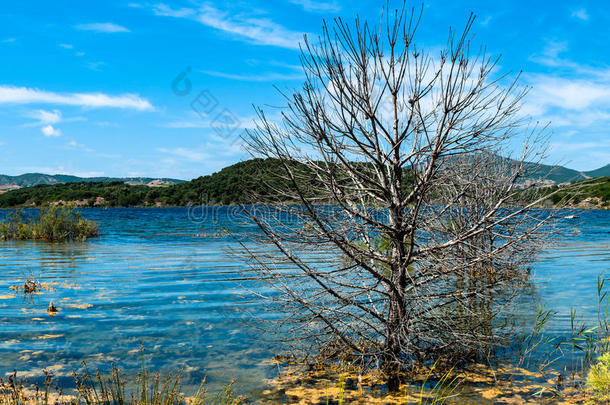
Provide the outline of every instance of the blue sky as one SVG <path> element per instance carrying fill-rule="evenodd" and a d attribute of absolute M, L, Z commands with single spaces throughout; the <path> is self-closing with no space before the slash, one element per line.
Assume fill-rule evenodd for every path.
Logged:
<path fill-rule="evenodd" d="M 288 89 L 298 87 L 303 79 L 299 67 L 298 42 L 304 33 L 319 34 L 322 18 L 363 16 L 377 22 L 383 2 L 356 0 L 347 2 L 314 0 L 256 1 L 187 1 L 157 2 L 110 0 L 102 2 L 42 1 L 3 2 L 0 14 L 0 174 L 16 175 L 26 172 L 65 173 L 86 176 L 144 176 L 188 179 L 212 172 L 246 157 L 235 140 L 240 131 L 252 125 L 253 105 L 277 105 L 282 103 L 273 86 Z M 449 26 L 462 28 L 471 11 L 478 15 L 474 28 L 475 42 L 486 45 L 489 54 L 502 55 L 501 71 L 523 71 L 522 85 L 533 86 L 523 109 L 537 120 L 550 121 L 553 134 L 548 162 L 559 162 L 579 170 L 590 170 L 610 163 L 610 53 L 606 52 L 610 34 L 610 3 L 605 1 L 427 1 L 417 42 L 433 50 L 443 45 Z"/>

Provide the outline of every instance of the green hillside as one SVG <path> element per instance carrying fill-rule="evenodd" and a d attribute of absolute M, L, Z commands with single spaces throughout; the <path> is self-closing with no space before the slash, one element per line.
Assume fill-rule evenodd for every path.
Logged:
<path fill-rule="evenodd" d="M 185 206 L 191 204 L 210 204 L 225 205 L 249 202 L 255 193 L 264 200 L 271 190 L 268 185 L 279 182 L 276 176 L 270 176 L 269 172 L 279 173 L 279 161 L 268 159 L 253 159 L 227 167 L 216 173 L 166 187 L 150 187 L 142 185 L 129 185 L 119 181 L 107 182 L 86 182 L 55 184 L 51 185 L 45 184 L 10 191 L 0 194 L 0 207 L 31 206 L 38 206 L 61 200 L 66 201 L 78 201 L 83 205 L 92 206 L 96 205 L 119 206 Z M 99 197 L 103 198 L 102 202 L 95 200 Z"/>
<path fill-rule="evenodd" d="M 22 175 L 14 176 L 0 175 L 0 186 L 15 185 L 22 187 L 30 187 L 41 184 L 52 185 L 52 184 L 86 182 L 107 182 L 118 181 L 133 184 L 148 184 L 157 180 L 162 184 L 176 184 L 184 181 L 182 180 L 163 178 L 135 177 L 123 178 L 99 177 L 86 178 L 68 175 L 50 175 L 38 173 L 28 173 Z"/>
<path fill-rule="evenodd" d="M 529 177 L 536 179 L 545 178 L 554 182 L 555 183 L 564 183 L 582 180 L 587 179 L 581 172 L 561 166 L 539 165 L 536 169 L 529 173 Z"/>
<path fill-rule="evenodd" d="M 43 206 L 56 201 L 75 202 L 83 206 L 161 206 L 214 205 L 227 205 L 252 202 L 255 195 L 257 202 L 273 201 L 276 197 L 274 189 L 290 189 L 289 185 L 276 174 L 282 172 L 279 161 L 272 159 L 253 159 L 229 166 L 216 173 L 165 187 L 150 187 L 143 185 L 129 185 L 122 181 L 92 181 L 70 182 L 73 176 L 57 177 L 66 183 L 42 184 L 9 191 L 0 195 L 0 208 L 24 206 Z M 549 191 L 560 190 L 552 199 L 555 204 L 566 198 L 576 204 L 588 197 L 599 197 L 604 204 L 610 200 L 610 177 L 597 179 L 581 180 L 574 186 L 559 188 L 555 186 L 545 189 Z M 564 183 L 577 172 L 559 167 L 545 166 L 528 175 L 544 175 L 558 182 Z"/>
<path fill-rule="evenodd" d="M 584 206 L 586 202 L 589 208 L 610 208 L 610 177 L 602 177 L 600 178 L 590 179 L 574 182 L 567 186 L 554 186 L 544 190 L 549 193 L 556 192 L 550 199 L 555 204 L 563 204 L 567 203 L 570 206 Z"/>
<path fill-rule="evenodd" d="M 607 165 L 601 168 L 591 171 L 585 172 L 586 175 L 593 178 L 610 176 L 610 164 Z"/>

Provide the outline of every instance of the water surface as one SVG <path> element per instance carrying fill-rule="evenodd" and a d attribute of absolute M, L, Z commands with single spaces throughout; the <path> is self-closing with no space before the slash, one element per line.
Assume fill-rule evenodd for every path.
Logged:
<path fill-rule="evenodd" d="M 84 216 L 100 223 L 101 236 L 86 243 L 53 244 L 34 242 L 0 242 L 0 374 L 10 373 L 15 369 L 25 375 L 38 375 L 43 367 L 51 366 L 55 374 L 68 385 L 72 380 L 70 371 L 79 369 L 81 361 L 86 361 L 89 368 L 106 367 L 113 362 L 119 363 L 128 375 L 134 375 L 140 367 L 141 356 L 137 350 L 143 345 L 149 366 L 153 369 L 168 372 L 183 368 L 186 384 L 198 384 L 205 375 L 212 386 L 224 385 L 236 377 L 238 391 L 251 393 L 260 390 L 263 380 L 274 376 L 276 371 L 268 361 L 279 349 L 244 319 L 249 312 L 272 318 L 261 303 L 251 300 L 244 289 L 249 284 L 245 264 L 227 251 L 236 244 L 228 236 L 208 237 L 224 229 L 237 233 L 254 230 L 238 220 L 233 208 L 219 207 L 196 212 L 185 208 L 146 208 L 83 209 Z M 533 305 L 543 304 L 559 313 L 550 326 L 553 333 L 564 333 L 569 327 L 569 310 L 576 307 L 583 320 L 594 321 L 596 308 L 596 278 L 605 271 L 610 277 L 610 211 L 576 211 L 580 218 L 559 220 L 560 236 L 557 244 L 546 251 L 533 270 L 537 302 L 522 307 L 530 312 Z M 53 288 L 30 299 L 9 289 L 31 276 Z M 51 318 L 45 311 L 51 300 L 59 307 L 59 313 Z"/>

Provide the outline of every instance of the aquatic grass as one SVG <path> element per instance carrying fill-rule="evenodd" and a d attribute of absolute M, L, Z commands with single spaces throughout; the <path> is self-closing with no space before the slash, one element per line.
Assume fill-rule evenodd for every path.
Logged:
<path fill-rule="evenodd" d="M 450 399 L 459 394 L 456 392 L 461 382 L 457 375 L 453 375 L 454 367 L 443 373 L 431 389 L 426 389 L 426 386 L 434 373 L 438 362 L 435 362 L 426 375 L 420 387 L 419 400 L 420 405 L 426 404 L 437 405 L 441 405 L 445 403 Z"/>
<path fill-rule="evenodd" d="M 587 376 L 586 383 L 589 390 L 592 391 L 594 396 L 597 401 L 610 401 L 610 352 L 606 352 L 598 358 L 596 363 L 591 367 Z"/>
<path fill-rule="evenodd" d="M 74 374 L 76 382 L 79 403 L 90 405 L 98 404 L 161 405 L 177 405 L 181 404 L 200 405 L 235 405 L 243 402 L 244 398 L 235 396 L 233 389 L 234 380 L 222 390 L 215 395 L 209 397 L 204 378 L 199 388 L 192 396 L 188 396 L 183 393 L 181 384 L 182 376 L 182 371 L 162 377 L 159 373 L 151 373 L 146 367 L 143 362 L 141 371 L 136 378 L 136 382 L 133 387 L 129 387 L 121 375 L 119 367 L 113 366 L 111 374 L 105 378 L 98 370 L 93 378 L 88 372 L 84 363 L 84 374 Z"/>
<path fill-rule="evenodd" d="M 51 206 L 46 208 L 42 208 L 36 216 L 32 217 L 25 214 L 23 210 L 16 210 L 0 223 L 0 240 L 42 240 L 54 242 L 73 241 L 84 241 L 88 239 L 99 235 L 99 230 L 97 224 L 84 218 L 81 213 L 70 207 Z"/>
<path fill-rule="evenodd" d="M 159 373 L 151 373 L 144 364 L 133 385 L 129 384 L 123 377 L 120 370 L 117 366 L 113 366 L 110 375 L 104 376 L 99 370 L 91 375 L 83 362 L 83 373 L 73 373 L 75 384 L 74 392 L 65 395 L 63 390 L 54 383 L 53 375 L 45 370 L 45 380 L 43 390 L 37 386 L 27 387 L 24 382 L 18 379 L 15 371 L 6 381 L 0 379 L 0 405 L 18 405 L 27 404 L 46 405 L 50 404 L 115 405 L 236 405 L 243 403 L 245 399 L 241 397 L 236 397 L 233 391 L 234 380 L 214 396 L 209 394 L 204 379 L 197 391 L 191 396 L 184 394 L 181 387 L 182 371 L 162 377 Z"/>

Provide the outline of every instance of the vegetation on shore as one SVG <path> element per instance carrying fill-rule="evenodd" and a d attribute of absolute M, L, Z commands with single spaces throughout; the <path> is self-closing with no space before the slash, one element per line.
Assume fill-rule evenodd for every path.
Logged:
<path fill-rule="evenodd" d="M 80 213 L 69 207 L 60 207 L 55 205 L 43 208 L 34 216 L 28 215 L 22 210 L 16 211 L 8 215 L 0 224 L 0 240 L 41 240 L 54 242 L 73 241 L 84 241 L 89 238 L 97 236 L 99 233 L 98 225 L 93 222 L 85 219 Z"/>
<path fill-rule="evenodd" d="M 49 185 L 40 185 L 13 190 L 0 194 L 0 208 L 25 207 L 38 207 L 57 202 L 85 207 L 105 206 L 112 207 L 163 206 L 216 205 L 233 205 L 250 202 L 255 194 L 260 202 L 273 201 L 278 197 L 273 190 L 286 188 L 288 183 L 276 174 L 282 171 L 279 161 L 274 159 L 253 159 L 229 166 L 216 173 L 189 181 L 164 187 L 153 188 L 143 185 L 130 185 L 119 181 L 101 182 L 77 182 Z M 563 200 L 574 206 L 587 206 L 583 201 L 589 198 L 599 199 L 601 206 L 610 207 L 610 176 L 571 183 L 571 187 L 553 186 L 544 189 L 544 193 L 558 192 L 549 198 L 554 205 L 559 205 Z"/>
<path fill-rule="evenodd" d="M 156 206 L 221 205 L 247 203 L 254 193 L 263 198 L 273 192 L 273 182 L 277 181 L 276 177 L 270 176 L 268 172 L 278 173 L 280 162 L 272 159 L 253 159 L 229 166 L 216 173 L 186 182 L 164 187 L 153 188 L 142 185 L 130 185 L 120 182 L 87 182 L 50 185 L 41 185 L 9 191 L 0 195 L 0 208 L 35 206 L 40 206 L 59 201 L 71 202 L 81 206 L 108 206 L 113 207 Z"/>
<path fill-rule="evenodd" d="M 603 177 L 601 178 L 590 179 L 571 183 L 569 187 L 557 185 L 544 189 L 544 192 L 551 194 L 550 201 L 555 205 L 565 202 L 569 207 L 582 208 L 610 208 L 610 177 Z"/>
<path fill-rule="evenodd" d="M 157 373 L 152 373 L 143 365 L 134 383 L 130 383 L 125 380 L 119 368 L 113 365 L 110 376 L 104 376 L 98 371 L 93 375 L 89 374 L 86 366 L 83 362 L 83 373 L 73 373 L 76 386 L 73 391 L 65 392 L 55 384 L 53 374 L 44 370 L 45 378 L 44 387 L 30 386 L 18 379 L 16 373 L 9 376 L 7 380 L 0 379 L 0 404 L 14 405 L 29 404 L 88 404 L 155 405 L 176 405 L 180 404 L 199 405 L 237 405 L 244 401 L 244 397 L 237 397 L 233 391 L 233 381 L 217 394 L 210 394 L 206 388 L 205 379 L 201 384 L 198 390 L 190 396 L 183 393 L 181 383 L 182 376 L 180 372 L 163 377 Z"/>

